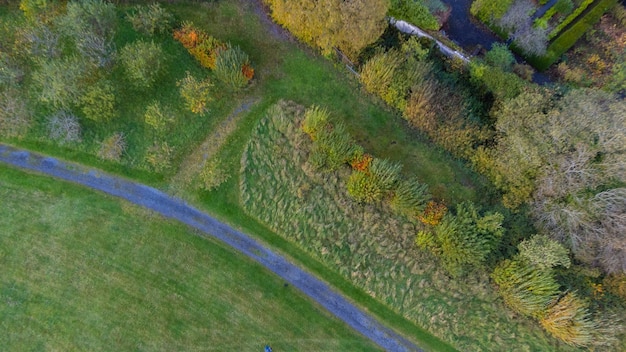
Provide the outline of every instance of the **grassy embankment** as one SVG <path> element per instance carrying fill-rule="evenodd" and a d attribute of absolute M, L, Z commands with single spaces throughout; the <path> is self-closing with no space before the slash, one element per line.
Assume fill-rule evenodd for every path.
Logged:
<path fill-rule="evenodd" d="M 0 303 L 1 347 L 11 351 L 42 350 L 260 350 L 269 343 L 277 350 L 354 351 L 376 351 L 376 346 L 312 303 L 296 290 L 285 286 L 274 274 L 216 241 L 198 236 L 188 228 L 121 201 L 80 187 L 0 166 L 0 229 Z"/>

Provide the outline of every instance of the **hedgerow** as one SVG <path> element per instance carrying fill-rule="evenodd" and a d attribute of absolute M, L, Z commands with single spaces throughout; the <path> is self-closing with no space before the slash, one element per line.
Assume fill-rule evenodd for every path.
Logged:
<path fill-rule="evenodd" d="M 217 77 L 224 83 L 231 88 L 236 90 L 244 87 L 254 76 L 254 70 L 251 65 L 247 54 L 240 48 L 229 43 L 220 41 L 202 30 L 196 27 L 190 22 L 183 22 L 182 26 L 174 32 L 173 36 L 178 41 L 188 50 L 191 55 L 195 57 L 202 66 L 215 71 Z"/>

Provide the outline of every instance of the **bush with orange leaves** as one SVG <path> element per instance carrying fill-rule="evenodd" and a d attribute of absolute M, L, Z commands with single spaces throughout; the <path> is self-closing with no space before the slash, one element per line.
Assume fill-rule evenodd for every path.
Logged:
<path fill-rule="evenodd" d="M 193 48 L 197 45 L 199 37 L 199 30 L 195 29 L 193 25 L 189 22 L 183 22 L 182 27 L 174 31 L 173 35 L 174 39 L 182 43 L 185 48 L 189 50 Z"/>
<path fill-rule="evenodd" d="M 173 33 L 174 38 L 182 44 L 189 52 L 193 56 L 197 59 L 202 66 L 214 70 L 216 69 L 216 63 L 220 54 L 232 48 L 232 45 L 221 41 L 194 26 L 191 22 L 183 22 L 182 26 Z M 245 77 L 246 81 L 250 81 L 254 76 L 254 70 L 247 61 L 241 67 L 241 74 Z"/>
<path fill-rule="evenodd" d="M 446 213 L 447 213 L 448 209 L 444 204 L 434 201 L 429 201 L 422 215 L 418 216 L 419 221 L 425 224 L 435 226 L 439 224 Z"/>
<path fill-rule="evenodd" d="M 181 43 L 189 52 L 193 56 L 199 61 L 201 65 L 212 70 L 215 68 L 215 62 L 219 51 L 227 48 L 227 44 L 222 42 L 203 31 L 201 29 L 195 28 L 193 24 L 189 22 L 184 22 L 181 28 L 175 30 L 173 35 L 175 39 Z"/>
<path fill-rule="evenodd" d="M 361 154 L 356 156 L 351 162 L 350 160 L 350 164 L 353 170 L 364 172 L 367 172 L 371 163 L 373 159 L 373 157 L 366 153 L 365 154 Z"/>
<path fill-rule="evenodd" d="M 242 72 L 244 76 L 247 80 L 251 80 L 254 76 L 254 69 L 247 63 L 242 66 Z"/>

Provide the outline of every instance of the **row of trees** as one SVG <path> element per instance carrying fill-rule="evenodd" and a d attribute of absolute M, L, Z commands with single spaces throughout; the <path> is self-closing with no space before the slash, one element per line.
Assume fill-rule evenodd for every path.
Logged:
<path fill-rule="evenodd" d="M 305 112 L 302 124 L 303 131 L 309 135 L 313 142 L 310 150 L 308 162 L 318 169 L 331 171 L 349 163 L 353 170 L 346 182 L 347 194 L 357 202 L 364 203 L 386 204 L 399 214 L 403 215 L 414 221 L 421 221 L 424 225 L 424 230 L 420 231 L 417 237 L 418 246 L 429 250 L 439 256 L 450 274 L 458 276 L 473 268 L 481 266 L 493 250 L 497 248 L 504 233 L 502 225 L 504 218 L 501 214 L 494 212 L 480 213 L 476 206 L 469 202 L 458 205 L 453 212 L 448 212 L 446 207 L 437 202 L 433 202 L 426 186 L 414 178 L 405 179 L 401 174 L 402 165 L 388 160 L 376 158 L 364 153 L 362 147 L 355 143 L 342 125 L 332 122 L 327 111 L 314 106 Z"/>
<path fill-rule="evenodd" d="M 380 159 L 365 153 L 362 147 L 355 142 L 342 124 L 333 122 L 325 109 L 314 106 L 305 111 L 301 129 L 310 136 L 312 143 L 307 162 L 317 170 L 332 171 L 346 165 L 351 165 L 352 172 L 346 182 L 347 194 L 354 200 L 360 203 L 383 203 L 387 204 L 398 213 L 414 220 L 420 219 L 427 209 L 431 196 L 426 185 L 414 178 L 406 179 L 401 176 L 402 165 L 385 159 Z M 445 208 L 439 211 L 445 212 Z"/>

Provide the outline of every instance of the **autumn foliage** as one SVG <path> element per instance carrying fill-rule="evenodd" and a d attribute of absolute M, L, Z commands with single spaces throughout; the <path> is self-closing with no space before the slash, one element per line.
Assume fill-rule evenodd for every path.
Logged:
<path fill-rule="evenodd" d="M 350 164 L 353 170 L 364 172 L 368 171 L 370 165 L 373 159 L 372 155 L 366 154 L 360 154 L 362 155 L 357 155 L 351 162 L 350 160 Z"/>
<path fill-rule="evenodd" d="M 419 221 L 425 224 L 435 226 L 439 224 L 444 216 L 447 212 L 447 208 L 444 204 L 434 201 L 429 201 L 423 213 L 418 217 Z"/>
<path fill-rule="evenodd" d="M 231 48 L 230 44 L 221 41 L 201 30 L 197 28 L 190 22 L 184 22 L 180 28 L 174 31 L 173 36 L 175 40 L 179 41 L 202 66 L 212 70 L 216 70 L 216 63 L 220 55 Z M 246 60 L 241 66 L 241 73 L 248 82 L 254 77 L 254 69 Z"/>

